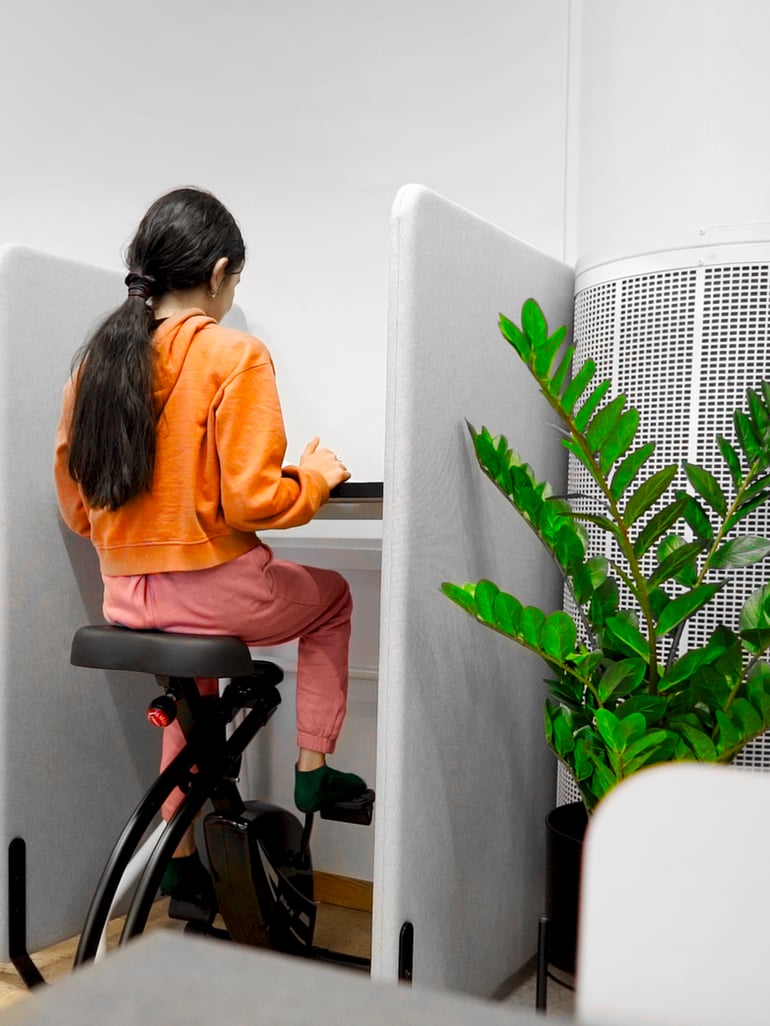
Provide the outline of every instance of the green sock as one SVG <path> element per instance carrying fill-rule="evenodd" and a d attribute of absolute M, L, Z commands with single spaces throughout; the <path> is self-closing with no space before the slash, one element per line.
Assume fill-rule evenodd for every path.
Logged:
<path fill-rule="evenodd" d="M 358 775 L 337 771 L 324 764 L 315 770 L 302 772 L 295 768 L 295 804 L 302 812 L 315 812 L 323 806 L 353 799 L 363 793 L 368 786 Z"/>

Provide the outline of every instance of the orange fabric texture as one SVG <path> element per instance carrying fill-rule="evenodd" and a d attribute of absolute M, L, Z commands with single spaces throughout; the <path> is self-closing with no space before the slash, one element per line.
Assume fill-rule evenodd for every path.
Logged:
<path fill-rule="evenodd" d="M 115 511 L 90 507 L 68 470 L 68 438 L 76 389 L 72 379 L 65 386 L 62 413 L 56 437 L 55 478 L 61 516 L 72 530 L 91 539 L 99 555 L 102 573 L 116 575 L 202 569 L 232 560 L 258 544 L 255 531 L 298 526 L 309 521 L 330 495 L 325 480 L 320 473 L 284 465 L 286 439 L 271 357 L 263 342 L 249 334 L 222 326 L 198 310 L 188 310 L 161 323 L 152 340 L 157 353 L 155 397 L 159 413 L 154 474 L 150 490 L 137 495 Z"/>

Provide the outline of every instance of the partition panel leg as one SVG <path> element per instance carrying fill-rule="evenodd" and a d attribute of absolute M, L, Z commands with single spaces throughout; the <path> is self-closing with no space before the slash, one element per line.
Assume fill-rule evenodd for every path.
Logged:
<path fill-rule="evenodd" d="M 26 844 L 23 838 L 17 837 L 10 842 L 8 853 L 8 947 L 11 960 L 25 985 L 31 989 L 46 982 L 35 965 L 27 950 L 26 921 L 26 897 L 27 893 L 26 872 Z"/>

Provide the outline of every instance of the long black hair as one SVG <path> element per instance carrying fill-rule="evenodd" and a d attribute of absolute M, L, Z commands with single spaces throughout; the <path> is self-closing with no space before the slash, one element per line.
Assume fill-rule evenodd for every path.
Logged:
<path fill-rule="evenodd" d="M 114 510 L 151 485 L 154 464 L 158 413 L 153 402 L 154 360 L 151 338 L 154 327 L 154 314 L 148 298 L 209 283 L 217 259 L 228 258 L 228 273 L 240 272 L 245 258 L 245 247 L 238 225 L 222 203 L 208 191 L 183 187 L 160 197 L 147 211 L 126 251 L 128 297 L 122 305 L 108 316 L 74 358 L 77 391 L 70 434 L 69 469 L 91 506 Z"/>

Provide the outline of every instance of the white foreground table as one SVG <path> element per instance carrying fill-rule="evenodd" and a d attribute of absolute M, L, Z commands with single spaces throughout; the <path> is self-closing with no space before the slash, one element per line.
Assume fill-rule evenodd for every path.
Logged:
<path fill-rule="evenodd" d="M 372 981 L 364 975 L 265 951 L 180 934 L 157 932 L 138 939 L 101 962 L 84 967 L 71 976 L 36 991 L 22 1003 L 9 1009 L 0 1019 L 2 1026 L 91 1026 L 99 1022 L 111 1026 L 248 1026 L 445 1026 L 542 1026 L 542 1016 L 472 998 Z"/>

